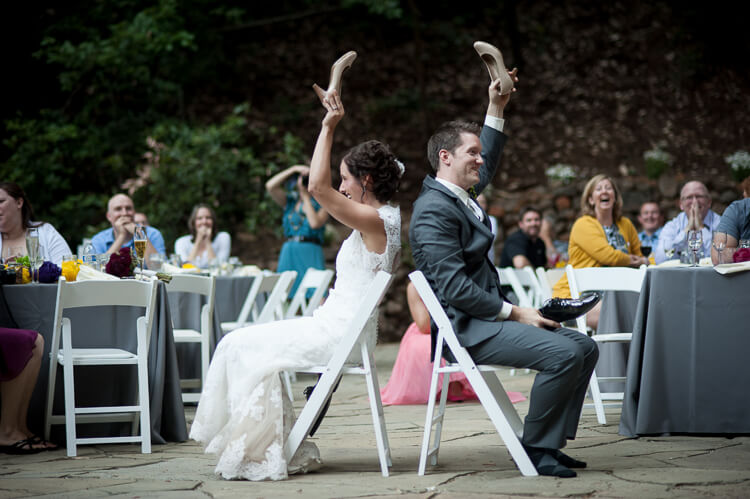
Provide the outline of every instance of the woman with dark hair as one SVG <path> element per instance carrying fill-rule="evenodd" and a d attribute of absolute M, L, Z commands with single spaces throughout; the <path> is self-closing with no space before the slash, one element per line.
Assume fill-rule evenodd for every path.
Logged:
<path fill-rule="evenodd" d="M 64 239 L 51 224 L 34 220 L 33 209 L 23 189 L 14 182 L 0 182 L 0 232 L 3 236 L 0 240 L 0 251 L 3 261 L 26 255 L 26 231 L 30 228 L 37 228 L 39 239 L 39 255 L 42 260 L 52 262 L 60 266 L 63 256 L 72 254 L 70 248 Z"/>
<path fill-rule="evenodd" d="M 570 232 L 568 252 L 569 256 L 569 264 L 576 268 L 615 266 L 637 267 L 648 264 L 648 260 L 642 255 L 640 241 L 635 228 L 631 221 L 622 215 L 623 200 L 617 185 L 611 177 L 599 173 L 587 183 L 580 199 L 582 216 L 576 220 Z M 553 287 L 553 296 L 565 298 L 571 297 L 567 277 L 564 275 Z M 601 305 L 599 303 L 587 316 L 588 325 L 595 329 L 598 322 L 598 316 Z"/>
<path fill-rule="evenodd" d="M 226 232 L 216 232 L 217 220 L 214 210 L 208 205 L 204 203 L 195 205 L 188 220 L 189 235 L 185 235 L 177 239 L 175 243 L 175 252 L 183 262 L 192 264 L 201 268 L 208 267 L 212 261 L 224 262 L 228 260 L 231 250 L 231 236 Z"/>
<path fill-rule="evenodd" d="M 267 181 L 265 187 L 272 199 L 284 209 L 282 223 L 286 241 L 283 245 L 278 259 L 277 272 L 292 270 L 297 271 L 297 277 L 290 291 L 290 296 L 294 294 L 308 268 L 325 270 L 325 261 L 322 247 L 328 213 L 308 192 L 308 179 L 310 168 L 304 165 L 294 165 L 276 174 Z"/>
<path fill-rule="evenodd" d="M 227 479 L 272 480 L 285 479 L 289 473 L 307 472 L 320 466 L 320 456 L 314 444 L 305 441 L 289 464 L 285 460 L 283 448 L 294 419 L 293 407 L 282 387 L 279 374 L 282 370 L 292 370 L 327 363 L 342 338 L 368 287 L 379 270 L 392 272 L 400 250 L 400 211 L 388 203 L 398 188 L 403 167 L 386 145 L 376 141 L 368 141 L 353 148 L 340 163 L 341 182 L 337 190 L 331 184 L 330 158 L 334 131 L 345 112 L 336 89 L 320 94 L 326 112 L 312 158 L 309 179 L 309 191 L 334 218 L 353 229 L 350 235 L 342 244 L 336 259 L 337 278 L 325 303 L 310 316 L 241 328 L 226 335 L 218 345 L 209 369 L 191 430 L 190 437 L 206 445 L 206 452 L 219 454 L 215 471 Z M 377 312 L 367 322 L 364 333 L 370 345 L 374 346 L 377 333 Z"/>

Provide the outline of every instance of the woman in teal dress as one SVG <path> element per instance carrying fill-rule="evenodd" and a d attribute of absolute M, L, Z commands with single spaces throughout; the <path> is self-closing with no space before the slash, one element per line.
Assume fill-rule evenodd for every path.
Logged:
<path fill-rule="evenodd" d="M 278 263 L 277 272 L 292 270 L 297 271 L 297 276 L 289 296 L 294 294 L 305 273 L 308 268 L 326 269 L 322 247 L 328 214 L 307 191 L 307 177 L 309 173 L 309 166 L 295 165 L 275 175 L 266 182 L 266 189 L 276 203 L 284 209 L 283 220 L 284 235 L 287 239 L 282 247 Z"/>

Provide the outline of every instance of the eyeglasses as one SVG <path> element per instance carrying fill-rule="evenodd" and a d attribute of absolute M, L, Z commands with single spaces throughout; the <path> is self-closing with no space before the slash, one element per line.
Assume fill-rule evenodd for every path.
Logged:
<path fill-rule="evenodd" d="M 709 198 L 709 196 L 705 195 L 689 195 L 691 196 L 686 196 L 681 198 L 682 201 L 689 201 L 704 200 Z"/>

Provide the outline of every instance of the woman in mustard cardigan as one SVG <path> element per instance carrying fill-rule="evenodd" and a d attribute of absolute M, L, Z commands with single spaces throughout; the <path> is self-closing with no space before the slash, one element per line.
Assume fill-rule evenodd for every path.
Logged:
<path fill-rule="evenodd" d="M 602 174 L 593 177 L 586 185 L 581 197 L 581 206 L 582 216 L 576 220 L 571 230 L 569 241 L 569 264 L 576 268 L 611 266 L 624 266 L 637 267 L 648 262 L 641 252 L 640 241 L 635 228 L 629 219 L 621 215 L 623 202 L 619 191 L 613 179 Z M 552 289 L 554 297 L 569 298 L 570 294 L 567 278 L 564 274 Z M 598 323 L 601 302 L 587 314 L 587 324 L 595 330 Z"/>

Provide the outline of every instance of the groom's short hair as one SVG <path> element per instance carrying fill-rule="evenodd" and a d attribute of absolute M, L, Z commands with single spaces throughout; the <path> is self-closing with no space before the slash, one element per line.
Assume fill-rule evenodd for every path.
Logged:
<path fill-rule="evenodd" d="M 438 128 L 430 138 L 428 142 L 427 149 L 428 159 L 435 173 L 438 171 L 440 164 L 439 151 L 444 149 L 452 153 L 462 142 L 461 133 L 470 133 L 479 136 L 481 132 L 481 128 L 478 124 L 470 122 L 457 120 L 444 123 Z"/>

